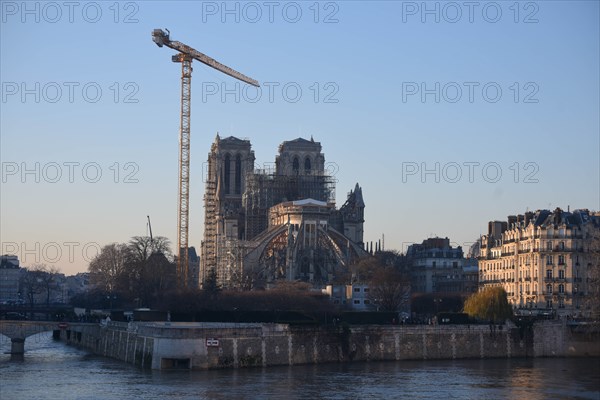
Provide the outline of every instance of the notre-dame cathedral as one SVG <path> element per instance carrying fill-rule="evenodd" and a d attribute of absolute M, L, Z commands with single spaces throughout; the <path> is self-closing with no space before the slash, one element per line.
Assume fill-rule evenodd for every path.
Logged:
<path fill-rule="evenodd" d="M 319 142 L 300 138 L 282 143 L 273 168 L 255 169 L 255 158 L 250 141 L 231 137 L 222 139 L 217 135 L 209 153 L 204 202 L 205 208 L 205 231 L 201 249 L 200 282 L 204 282 L 209 271 L 214 268 L 220 285 L 230 288 L 257 288 L 271 286 L 279 280 L 304 281 L 320 286 L 330 283 L 339 272 L 344 272 L 356 258 L 367 255 L 363 244 L 364 203 L 360 186 L 356 185 L 341 208 L 335 208 L 335 180 L 325 171 L 325 159 Z"/>

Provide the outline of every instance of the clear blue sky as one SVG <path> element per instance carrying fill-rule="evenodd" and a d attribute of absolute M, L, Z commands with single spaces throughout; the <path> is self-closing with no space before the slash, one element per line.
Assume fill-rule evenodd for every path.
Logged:
<path fill-rule="evenodd" d="M 419 2 L 275 2 L 271 3 L 223 2 L 77 2 L 73 7 L 58 3 L 3 1 L 0 37 L 2 190 L 0 199 L 2 252 L 14 250 L 28 266 L 37 259 L 71 274 L 88 269 L 82 250 L 93 256 L 98 246 L 146 234 L 146 215 L 151 215 L 154 234 L 176 239 L 180 65 L 171 62 L 172 49 L 159 48 L 150 40 L 153 28 L 169 28 L 171 36 L 263 83 L 262 96 L 255 102 L 256 92 L 195 61 L 192 82 L 192 147 L 190 244 L 199 248 L 203 233 L 203 164 L 216 133 L 251 138 L 258 165 L 273 162 L 280 142 L 301 136 L 321 141 L 328 165 L 337 178 L 337 205 L 341 205 L 356 181 L 362 186 L 366 205 L 365 240 L 377 240 L 384 233 L 386 248 L 405 249 L 407 245 L 437 234 L 466 247 L 485 231 L 488 221 L 531 210 L 560 207 L 600 209 L 599 72 L 599 3 L 595 1 L 476 2 L 471 10 L 461 2 Z M 422 177 L 423 167 L 433 171 Z"/>

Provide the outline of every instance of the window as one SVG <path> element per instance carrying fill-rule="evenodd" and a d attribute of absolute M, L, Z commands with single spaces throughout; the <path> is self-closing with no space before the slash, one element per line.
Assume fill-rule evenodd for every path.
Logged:
<path fill-rule="evenodd" d="M 560 250 L 564 250 L 565 246 L 563 241 L 561 241 L 559 246 Z"/>
<path fill-rule="evenodd" d="M 549 241 L 547 243 L 547 249 L 548 251 L 552 251 L 552 243 L 553 242 Z"/>
<path fill-rule="evenodd" d="M 309 173 L 311 170 L 311 161 L 309 157 L 306 157 L 304 162 L 304 166 L 305 172 Z"/>
<path fill-rule="evenodd" d="M 561 279 L 565 279 L 565 271 L 563 270 L 559 270 L 559 278 Z"/>
<path fill-rule="evenodd" d="M 559 255 L 558 258 L 558 264 L 560 265 L 564 265 L 565 263 L 565 259 L 564 255 Z"/>
<path fill-rule="evenodd" d="M 546 272 L 546 278 L 548 279 L 552 279 L 553 277 L 553 271 L 550 269 L 549 268 Z"/>
<path fill-rule="evenodd" d="M 354 300 L 353 303 L 356 304 L 360 304 L 360 300 Z"/>
<path fill-rule="evenodd" d="M 299 169 L 299 162 L 298 157 L 294 157 L 293 162 L 293 171 L 296 173 L 298 173 Z"/>
<path fill-rule="evenodd" d="M 241 162 L 241 155 L 237 154 L 235 162 L 235 194 L 241 194 L 241 177 L 242 173 Z"/>
<path fill-rule="evenodd" d="M 559 301 L 558 307 L 561 308 L 565 308 L 564 301 L 564 299 L 560 298 Z"/>
<path fill-rule="evenodd" d="M 360 292 L 360 288 L 358 287 L 356 287 L 352 290 L 355 292 Z"/>
<path fill-rule="evenodd" d="M 547 256 L 546 260 L 546 264 L 548 265 L 552 265 L 553 263 L 553 256 L 549 255 L 550 256 Z"/>
<path fill-rule="evenodd" d="M 366 299 L 364 300 L 364 304 L 370 304 L 370 300 Z"/>
<path fill-rule="evenodd" d="M 552 308 L 553 304 L 552 305 L 552 300 L 547 300 L 546 303 L 546 307 L 548 308 Z"/>
<path fill-rule="evenodd" d="M 561 284 L 559 286 L 559 293 L 564 293 L 564 286 L 565 285 Z"/>
<path fill-rule="evenodd" d="M 547 284 L 549 285 L 546 285 L 546 293 L 548 294 L 552 294 L 552 291 L 553 289 L 551 284 Z"/>
<path fill-rule="evenodd" d="M 364 291 L 365 292 L 369 292 L 369 288 L 364 288 L 363 292 Z"/>
<path fill-rule="evenodd" d="M 230 171 L 231 163 L 231 158 L 229 154 L 225 154 L 224 165 L 224 186 L 225 184 L 224 193 L 229 195 L 230 191 L 230 181 L 231 173 L 230 175 L 231 169 Z"/>

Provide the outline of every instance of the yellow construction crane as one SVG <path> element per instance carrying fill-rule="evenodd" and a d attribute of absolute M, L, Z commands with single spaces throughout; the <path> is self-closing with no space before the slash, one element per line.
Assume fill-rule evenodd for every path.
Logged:
<path fill-rule="evenodd" d="M 180 52 L 172 57 L 172 61 L 182 64 L 181 106 L 179 147 L 179 198 L 178 221 L 178 246 L 179 252 L 177 260 L 177 280 L 180 287 L 188 287 L 188 230 L 189 208 L 189 177 L 190 155 L 190 119 L 191 97 L 191 77 L 192 69 L 191 64 L 193 59 L 197 60 L 230 76 L 254 86 L 259 87 L 259 83 L 255 80 L 244 75 L 222 64 L 200 52 L 178 41 L 173 41 L 169 39 L 170 34 L 169 30 L 154 29 L 152 33 L 152 40 L 160 47 L 166 46 Z"/>

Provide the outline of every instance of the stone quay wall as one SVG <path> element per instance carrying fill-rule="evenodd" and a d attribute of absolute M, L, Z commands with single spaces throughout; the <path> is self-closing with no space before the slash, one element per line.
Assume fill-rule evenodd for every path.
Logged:
<path fill-rule="evenodd" d="M 81 346 L 101 355 L 121 360 L 144 368 L 161 369 L 183 368 L 188 369 L 205 369 L 259 367 L 282 365 L 313 364 L 339 362 L 479 358 L 538 357 L 557 356 L 600 356 L 599 336 L 578 334 L 561 322 L 536 323 L 532 331 L 525 331 L 511 325 L 492 327 L 485 325 L 405 326 L 380 326 L 376 325 L 321 327 L 297 327 L 280 324 L 156 323 L 113 323 L 83 332 L 62 332 L 60 337 L 69 343 Z"/>

